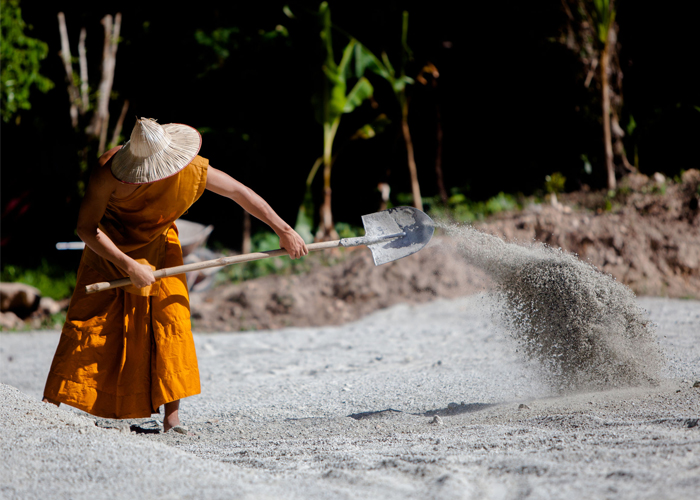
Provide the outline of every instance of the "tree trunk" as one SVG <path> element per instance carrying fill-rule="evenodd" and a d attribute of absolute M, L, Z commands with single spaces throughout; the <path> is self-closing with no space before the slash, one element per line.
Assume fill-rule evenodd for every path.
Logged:
<path fill-rule="evenodd" d="M 444 183 L 442 164 L 442 151 L 443 133 L 441 121 L 441 109 L 438 101 L 436 104 L 436 119 L 437 123 L 436 139 L 437 143 L 436 148 L 435 171 L 436 171 L 436 181 L 440 198 L 445 207 L 448 203 L 448 195 Z"/>
<path fill-rule="evenodd" d="M 59 28 L 61 43 L 61 48 L 60 55 L 64 65 L 64 69 L 66 73 L 66 79 L 68 94 L 69 94 L 71 123 L 74 129 L 78 127 L 78 108 L 77 106 L 80 101 L 80 96 L 79 91 L 74 82 L 74 78 L 71 57 L 70 47 L 65 18 L 63 11 L 58 13 Z"/>
<path fill-rule="evenodd" d="M 88 78 L 87 55 L 85 46 L 86 36 L 86 30 L 83 26 L 80 33 L 79 44 L 78 49 L 79 53 L 80 83 L 81 106 L 80 111 L 81 115 L 85 113 L 89 108 L 89 91 Z"/>
<path fill-rule="evenodd" d="M 314 241 L 327 241 L 340 239 L 335 229 L 333 220 L 331 202 L 331 182 L 332 158 L 332 148 L 335 135 L 338 125 L 338 120 L 332 124 L 324 124 L 324 145 L 323 164 L 324 168 L 323 172 L 324 176 L 324 200 L 320 208 L 320 215 L 319 228 Z"/>
<path fill-rule="evenodd" d="M 413 146 L 408 123 L 408 102 L 404 101 L 402 108 L 402 131 L 406 147 L 408 164 L 410 175 L 413 200 L 413 206 L 419 210 L 423 210 L 422 200 L 417 175 L 417 171 L 414 156 Z"/>
<path fill-rule="evenodd" d="M 252 248 L 251 241 L 251 221 L 250 214 L 244 210 L 243 213 L 243 225 L 242 248 L 242 253 L 245 254 L 251 253 Z"/>
<path fill-rule="evenodd" d="M 121 133 L 123 126 L 124 121 L 129 107 L 129 101 L 130 100 L 126 99 L 123 104 L 121 113 L 115 126 L 110 144 L 110 148 L 114 147 L 118 144 Z"/>
<path fill-rule="evenodd" d="M 95 112 L 89 127 L 88 133 L 94 137 L 99 137 L 98 155 L 103 154 L 106 146 L 107 129 L 109 120 L 109 102 L 111 97 L 116 61 L 116 56 L 120 31 L 121 19 L 121 14 L 117 13 L 114 19 L 114 23 L 111 15 L 106 15 L 102 20 L 105 37 L 103 48 L 102 73 L 98 91 L 98 100 Z"/>
<path fill-rule="evenodd" d="M 609 190 L 616 189 L 615 166 L 613 160 L 613 153 L 611 127 L 610 90 L 608 81 L 609 59 L 609 47 L 607 41 L 601 53 L 601 63 L 600 63 L 602 95 L 602 111 L 605 155 L 605 160 L 607 175 L 607 186 Z"/>

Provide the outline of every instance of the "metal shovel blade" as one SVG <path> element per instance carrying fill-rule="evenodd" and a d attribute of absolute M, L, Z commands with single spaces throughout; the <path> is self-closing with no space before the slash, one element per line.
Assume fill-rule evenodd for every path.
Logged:
<path fill-rule="evenodd" d="M 403 206 L 393 208 L 372 214 L 364 215 L 362 219 L 366 234 L 365 237 L 372 238 L 402 233 L 406 235 L 397 238 L 368 245 L 372 253 L 375 265 L 381 265 L 408 256 L 417 252 L 427 245 L 434 232 L 434 223 L 430 217 L 416 208 Z"/>

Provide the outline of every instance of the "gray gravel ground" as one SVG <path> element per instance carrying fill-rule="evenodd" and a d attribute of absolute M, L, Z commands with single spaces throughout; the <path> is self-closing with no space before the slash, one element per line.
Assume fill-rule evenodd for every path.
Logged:
<path fill-rule="evenodd" d="M 692 387 L 700 378 L 700 302 L 646 298 L 638 300 L 654 320 L 668 363 L 660 386 L 555 396 L 539 377 L 536 367 L 520 362 L 513 343 L 484 314 L 489 298 L 481 295 L 413 307 L 396 306 L 342 327 L 295 329 L 253 333 L 196 335 L 203 393 L 182 402 L 181 415 L 196 436 L 128 432 L 131 424 L 147 430 L 154 422 L 99 420 L 64 406 L 59 409 L 38 403 L 59 332 L 0 334 L 0 426 L 0 498 L 7 498 L 362 498 L 465 498 L 470 499 L 563 498 L 696 499 L 700 490 L 700 387 Z"/>

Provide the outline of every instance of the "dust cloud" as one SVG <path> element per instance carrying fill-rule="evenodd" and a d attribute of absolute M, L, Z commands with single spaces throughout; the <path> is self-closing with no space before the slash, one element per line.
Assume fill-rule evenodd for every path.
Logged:
<path fill-rule="evenodd" d="M 626 286 L 569 253 L 540 244 L 525 244 L 509 243 L 468 226 L 438 223 L 457 244 L 461 254 L 468 263 L 485 271 L 492 279 L 496 286 L 494 313 L 497 320 L 518 343 L 518 349 L 528 361 L 538 366 L 545 380 L 557 391 L 598 390 L 630 386 L 658 384 L 660 371 L 664 365 L 662 353 L 656 339 L 655 327 L 644 310 L 637 305 L 633 292 Z"/>

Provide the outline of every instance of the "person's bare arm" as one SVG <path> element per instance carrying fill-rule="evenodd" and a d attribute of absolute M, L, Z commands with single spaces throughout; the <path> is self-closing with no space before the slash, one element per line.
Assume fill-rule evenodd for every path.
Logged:
<path fill-rule="evenodd" d="M 308 250 L 304 241 L 291 227 L 278 216 L 266 201 L 249 188 L 221 171 L 209 166 L 207 176 L 207 189 L 213 192 L 231 199 L 252 215 L 269 225 L 280 238 L 280 247 L 286 249 L 292 259 L 298 258 L 308 254 Z"/>
<path fill-rule="evenodd" d="M 105 212 L 109 198 L 115 190 L 119 183 L 111 174 L 104 158 L 113 151 L 109 151 L 100 160 L 100 165 L 96 167 L 92 174 L 79 212 L 77 230 L 78 235 L 85 244 L 97 254 L 113 263 L 128 275 L 136 287 L 143 287 L 156 282 L 150 266 L 140 264 L 124 253 L 112 242 L 110 238 L 98 228 L 98 224 Z"/>

